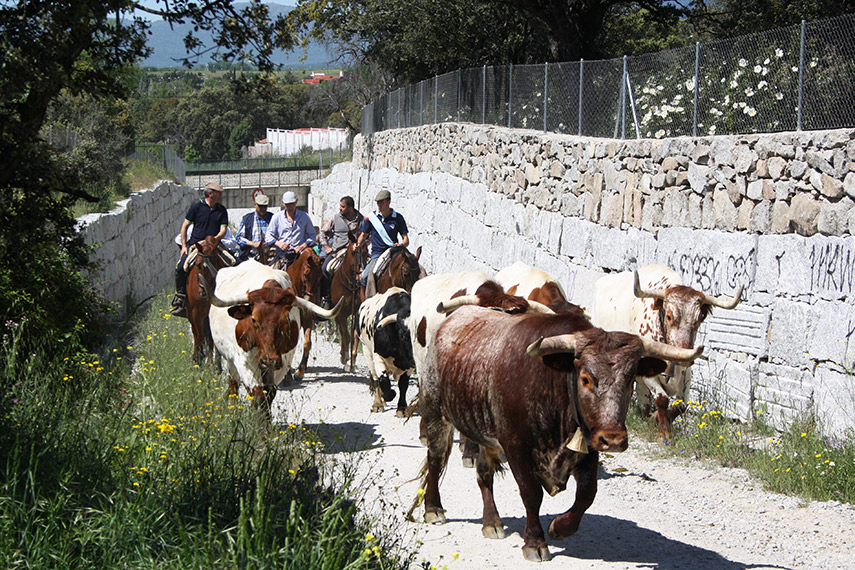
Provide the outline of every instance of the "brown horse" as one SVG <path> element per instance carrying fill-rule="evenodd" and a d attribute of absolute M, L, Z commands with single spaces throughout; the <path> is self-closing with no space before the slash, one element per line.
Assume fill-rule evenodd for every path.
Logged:
<path fill-rule="evenodd" d="M 406 247 L 400 246 L 391 247 L 390 260 L 380 275 L 375 276 L 376 293 L 380 294 L 392 287 L 399 287 L 409 292 L 417 280 L 425 276 L 424 271 L 418 262 L 422 250 L 421 245 L 414 256 Z"/>
<path fill-rule="evenodd" d="M 320 298 L 319 292 L 321 276 L 321 259 L 312 248 L 305 248 L 286 270 L 290 278 L 294 292 L 299 297 L 312 302 Z M 301 380 L 305 373 L 312 344 L 312 334 L 314 326 L 314 314 L 310 311 L 301 309 L 301 322 L 304 333 L 303 354 L 298 368 L 294 376 L 297 381 Z"/>
<path fill-rule="evenodd" d="M 208 355 L 213 354 L 213 341 L 208 317 L 211 305 L 200 279 L 200 274 L 210 283 L 215 282 L 217 270 L 224 268 L 225 264 L 217 252 L 220 240 L 211 235 L 196 244 L 197 254 L 188 274 L 187 289 L 187 317 L 190 323 L 194 341 L 193 360 L 198 364 Z"/>
<path fill-rule="evenodd" d="M 343 300 L 342 309 L 335 318 L 341 346 L 340 360 L 346 372 L 354 372 L 358 346 L 358 333 L 356 325 L 357 312 L 364 296 L 360 280 L 367 258 L 368 241 L 363 242 L 362 246 L 357 246 L 357 241 L 351 232 L 344 257 L 340 265 L 333 274 L 330 287 L 330 298 L 334 305 Z"/>

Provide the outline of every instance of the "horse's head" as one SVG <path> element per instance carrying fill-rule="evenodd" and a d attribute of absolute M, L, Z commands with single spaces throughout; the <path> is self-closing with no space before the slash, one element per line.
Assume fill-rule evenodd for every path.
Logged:
<path fill-rule="evenodd" d="M 255 256 L 256 261 L 264 265 L 269 265 L 269 261 L 272 259 L 271 252 L 271 246 L 262 239 L 260 245 L 257 249 Z"/>
<path fill-rule="evenodd" d="M 287 271 L 292 281 L 293 288 L 299 296 L 309 300 L 318 296 L 321 277 L 321 259 L 312 248 L 306 248 L 288 268 Z"/>
<path fill-rule="evenodd" d="M 391 259 L 388 270 L 392 280 L 392 285 L 399 287 L 411 292 L 412 288 L 415 283 L 421 276 L 421 269 L 419 263 L 419 258 L 422 250 L 420 246 L 414 256 L 406 247 L 394 248 L 399 251 L 393 250 Z"/>
<path fill-rule="evenodd" d="M 225 264 L 218 254 L 217 250 L 221 239 L 214 236 L 209 236 L 195 244 L 197 252 L 191 271 L 195 270 L 205 276 L 212 284 L 216 278 L 217 270 L 225 266 Z M 199 292 L 199 297 L 206 297 L 207 293 L 200 285 Z"/>

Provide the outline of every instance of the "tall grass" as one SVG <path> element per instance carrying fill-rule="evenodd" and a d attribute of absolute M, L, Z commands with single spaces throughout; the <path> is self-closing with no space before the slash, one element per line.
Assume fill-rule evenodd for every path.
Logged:
<path fill-rule="evenodd" d="M 172 318 L 167 311 L 167 297 L 159 296 L 130 343 L 107 350 L 107 355 L 20 354 L 12 331 L 0 349 L 0 381 L 10 389 L 2 402 L 0 442 L 0 566 L 38 568 L 331 568 L 404 568 L 412 557 L 394 544 L 394 535 L 378 537 L 377 524 L 357 510 L 362 491 L 356 483 L 354 466 L 333 463 L 321 453 L 319 439 L 302 425 L 267 426 L 250 400 L 225 394 L 223 381 L 212 368 L 192 365 L 186 321 Z"/>
<path fill-rule="evenodd" d="M 762 482 L 768 490 L 801 497 L 806 500 L 835 501 L 855 504 L 855 440 L 851 437 L 824 437 L 813 418 L 807 417 L 793 423 L 788 431 L 781 433 L 771 428 L 764 422 L 762 413 L 749 425 L 725 417 L 718 406 L 706 401 L 688 401 L 688 410 L 673 423 L 673 438 L 660 447 L 663 454 L 713 461 L 723 466 L 743 468 Z M 628 419 L 629 428 L 639 437 L 655 442 L 657 434 L 654 422 L 643 419 L 637 409 L 633 409 Z"/>

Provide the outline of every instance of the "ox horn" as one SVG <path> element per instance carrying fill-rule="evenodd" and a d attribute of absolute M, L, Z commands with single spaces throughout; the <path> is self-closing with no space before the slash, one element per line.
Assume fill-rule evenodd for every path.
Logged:
<path fill-rule="evenodd" d="M 477 305 L 480 301 L 477 295 L 467 295 L 463 296 L 457 297 L 439 303 L 436 309 L 438 313 L 447 313 L 465 305 Z"/>
<path fill-rule="evenodd" d="M 538 357 L 558 353 L 575 353 L 576 347 L 575 334 L 564 334 L 545 338 L 542 337 L 527 347 L 526 352 L 529 356 Z"/>
<path fill-rule="evenodd" d="M 679 363 L 691 363 L 703 353 L 704 347 L 702 344 L 696 348 L 682 348 L 641 337 L 645 355 Z"/>
<path fill-rule="evenodd" d="M 554 311 L 546 305 L 536 301 L 531 300 L 527 300 L 529 307 L 529 311 L 535 313 L 554 314 Z"/>
<path fill-rule="evenodd" d="M 636 269 L 633 273 L 634 283 L 633 282 L 634 293 L 637 298 L 652 298 L 665 299 L 665 290 L 661 289 L 641 289 L 638 272 Z"/>
<path fill-rule="evenodd" d="M 733 297 L 725 296 L 714 297 L 704 293 L 704 302 L 715 307 L 729 310 L 735 308 L 741 300 L 741 296 L 743 291 L 744 285 L 740 285 L 737 291 Z"/>
<path fill-rule="evenodd" d="M 382 328 L 393 323 L 397 322 L 398 316 L 396 312 L 395 314 L 389 315 L 380 320 L 377 325 L 377 329 Z"/>
<path fill-rule="evenodd" d="M 214 288 L 210 284 L 205 277 L 205 276 L 200 273 L 198 277 L 203 288 L 207 293 L 208 298 L 211 304 L 218 307 L 226 308 L 236 305 L 248 303 L 248 293 L 224 299 L 216 296 Z"/>
<path fill-rule="evenodd" d="M 340 311 L 344 301 L 343 296 L 339 301 L 332 309 L 327 310 L 307 300 L 297 297 L 295 300 L 295 304 L 300 307 L 311 312 L 320 317 L 326 319 L 333 319 Z"/>

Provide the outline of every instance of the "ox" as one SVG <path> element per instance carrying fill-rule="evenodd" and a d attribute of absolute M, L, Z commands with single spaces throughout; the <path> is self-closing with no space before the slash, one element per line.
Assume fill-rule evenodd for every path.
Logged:
<path fill-rule="evenodd" d="M 568 302 L 567 296 L 555 277 L 545 271 L 517 261 L 512 265 L 503 269 L 496 274 L 494 278 L 497 283 L 502 286 L 508 294 L 520 296 L 530 301 L 536 301 L 548 307 L 555 312 L 584 312 L 579 306 Z"/>
<path fill-rule="evenodd" d="M 393 287 L 366 300 L 359 306 L 357 326 L 359 338 L 363 345 L 363 351 L 368 363 L 370 387 L 375 396 L 371 412 L 383 411 L 385 407 L 384 401 L 390 401 L 395 398 L 395 393 L 391 386 L 389 375 L 397 382 L 400 394 L 395 414 L 403 418 L 406 408 L 406 393 L 414 366 L 412 350 L 407 322 L 410 312 L 410 294 L 402 288 Z"/>
<path fill-rule="evenodd" d="M 703 350 L 680 349 L 621 332 L 608 332 L 595 328 L 580 314 L 507 314 L 478 307 L 462 307 L 442 322 L 428 348 L 420 394 L 421 422 L 428 439 L 427 470 L 424 481 L 425 523 L 442 523 L 446 520 L 439 493 L 439 482 L 450 453 L 454 428 L 479 445 L 477 480 L 483 499 L 482 534 L 488 538 L 504 538 L 504 528 L 493 498 L 493 477 L 500 468 L 503 451 L 518 486 L 526 511 L 523 552 L 525 558 L 534 561 L 549 560 L 550 554 L 538 516 L 544 489 L 552 496 L 564 489 L 571 473 L 576 481 L 575 503 L 568 511 L 557 516 L 549 526 L 549 538 L 558 539 L 574 534 L 584 513 L 593 502 L 596 493 L 599 452 L 623 452 L 629 443 L 625 423 L 634 376 L 659 374 L 667 366 L 663 360 L 692 360 Z"/>
<path fill-rule="evenodd" d="M 714 307 L 732 309 L 739 303 L 743 289 L 741 285 L 734 297 L 714 297 L 684 285 L 679 275 L 668 267 L 657 265 L 649 265 L 632 272 L 624 272 L 601 277 L 595 284 L 595 294 L 592 319 L 595 325 L 604 329 L 628 332 L 653 340 L 684 348 L 691 348 L 694 344 L 698 328 Z M 636 386 L 638 403 L 645 418 L 651 413 L 651 394 L 655 405 L 659 440 L 671 438 L 671 424 L 686 408 L 684 401 L 690 371 L 685 367 L 672 364 L 662 376 L 641 379 Z M 678 404 L 669 408 L 669 400 L 673 396 Z"/>
<path fill-rule="evenodd" d="M 229 364 L 229 381 L 233 392 L 239 383 L 254 399 L 257 404 L 268 410 L 278 386 L 290 371 L 290 364 L 300 337 L 300 310 L 307 310 L 323 318 L 332 318 L 340 307 L 328 311 L 296 296 L 287 273 L 264 265 L 251 259 L 235 267 L 222 269 L 217 274 L 215 290 L 206 285 L 211 303 L 210 320 L 212 336 L 217 349 Z"/>

